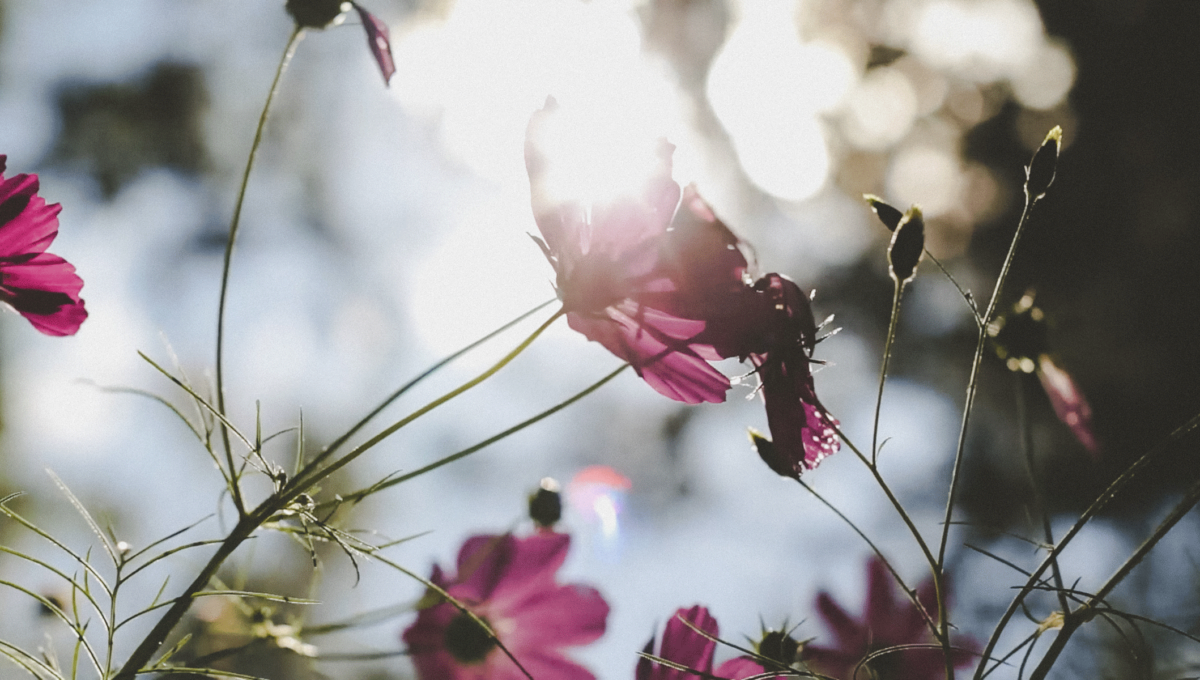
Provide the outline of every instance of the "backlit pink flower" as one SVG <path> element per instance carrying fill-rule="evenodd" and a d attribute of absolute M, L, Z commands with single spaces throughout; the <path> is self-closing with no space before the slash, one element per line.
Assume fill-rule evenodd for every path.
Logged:
<path fill-rule="evenodd" d="M 808 297 L 792 280 L 772 272 L 759 280 L 754 287 L 757 299 L 753 306 L 757 319 L 745 336 L 738 355 L 751 361 L 759 376 L 770 429 L 773 440 L 769 445 L 756 441 L 759 453 L 771 468 L 780 475 L 798 479 L 802 472 L 813 469 L 825 458 L 841 447 L 836 430 L 838 421 L 831 416 L 816 396 L 811 369 L 811 356 L 816 343 L 817 330 Z"/>
<path fill-rule="evenodd" d="M 708 675 L 702 676 L 655 662 L 645 657 L 640 658 L 636 666 L 635 680 L 693 680 L 699 677 L 709 677 L 713 675 L 730 680 L 739 680 L 760 675 L 764 672 L 763 666 L 755 660 L 744 656 L 726 661 L 713 670 L 713 660 L 716 643 L 688 626 L 685 621 L 715 639 L 720 633 L 717 622 L 704 606 L 696 605 L 688 609 L 680 608 L 666 625 L 661 642 L 656 653 L 654 637 L 647 643 L 644 652 Z"/>
<path fill-rule="evenodd" d="M 691 187 L 682 192 L 671 176 L 673 146 L 663 143 L 656 173 L 640 195 L 589 206 L 573 201 L 557 201 L 548 195 L 545 175 L 547 162 L 534 142 L 535 132 L 556 106 L 552 100 L 532 118 L 526 145 L 526 162 L 531 185 L 533 211 L 542 237 L 535 239 L 556 271 L 556 287 L 570 326 L 631 364 L 644 380 L 661 394 L 685 403 L 722 402 L 731 381 L 707 362 L 721 358 L 711 347 L 696 340 L 707 327 L 708 315 L 723 305 L 722 294 L 736 294 L 745 285 L 746 260 L 738 250 L 738 241 L 716 218 Z"/>
<path fill-rule="evenodd" d="M 87 316 L 84 302 L 79 296 L 83 283 L 72 265 L 60 257 L 45 252 L 58 234 L 57 215 L 61 209 L 58 204 L 48 205 L 38 194 L 39 184 L 37 175 L 19 174 L 4 179 L 6 156 L 0 155 L 0 300 L 13 307 L 43 333 L 56 336 L 74 335 Z"/>
<path fill-rule="evenodd" d="M 593 642 L 603 634 L 609 607 L 599 593 L 592 587 L 556 583 L 556 573 L 568 553 L 569 537 L 563 533 L 539 532 L 524 539 L 509 534 L 472 536 L 460 549 L 455 576 L 447 576 L 435 565 L 431 580 L 491 626 L 497 638 L 532 677 L 562 680 L 593 680 L 593 674 L 563 656 L 561 649 Z M 524 680 L 526 676 L 474 620 L 431 591 L 432 604 L 421 609 L 415 623 L 402 635 L 421 680 Z"/>
<path fill-rule="evenodd" d="M 662 143 L 657 171 L 639 196 L 591 206 L 552 198 L 547 188 L 547 161 L 535 143 L 539 130 L 557 106 L 551 101 L 531 118 L 526 141 L 526 164 L 530 179 L 533 211 L 542 238 L 535 239 L 556 271 L 556 287 L 570 326 L 630 363 L 644 380 L 662 394 L 684 403 L 723 402 L 731 381 L 708 362 L 734 357 L 752 362 L 760 378 L 774 444 L 763 437 L 759 452 L 777 474 L 797 478 L 839 448 L 834 421 L 816 397 L 810 367 L 817 332 L 808 299 L 795 283 L 778 274 L 768 274 L 753 284 L 743 244 L 717 217 L 691 185 L 682 191 L 671 177 L 673 146 Z"/>
<path fill-rule="evenodd" d="M 809 644 L 803 647 L 802 657 L 812 670 L 843 680 L 857 678 L 873 678 L 879 680 L 937 680 L 945 677 L 945 663 L 942 649 L 935 647 L 900 650 L 875 657 L 863 668 L 859 668 L 860 662 L 873 652 L 901 645 L 927 645 L 935 642 L 923 615 L 909 600 L 898 593 L 892 577 L 881 560 L 874 556 L 868 564 L 868 579 L 865 611 L 861 617 L 853 617 L 824 592 L 819 595 L 816 604 L 819 614 L 832 634 L 836 644 L 832 646 Z M 933 579 L 927 579 L 916 588 L 917 598 L 923 609 L 937 621 L 937 603 Z M 974 641 L 959 637 L 955 642 L 956 650 L 951 652 L 955 668 L 971 662 Z"/>

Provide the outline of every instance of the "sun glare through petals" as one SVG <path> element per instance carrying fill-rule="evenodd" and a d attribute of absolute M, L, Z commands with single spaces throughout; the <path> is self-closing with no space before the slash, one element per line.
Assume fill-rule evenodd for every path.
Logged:
<path fill-rule="evenodd" d="M 402 106 L 415 115 L 436 122 L 440 142 L 450 157 L 493 186 L 502 210 L 459 221 L 460 226 L 410 277 L 414 321 L 420 336 L 437 351 L 450 351 L 484 334 L 553 293 L 545 272 L 543 256 L 524 234 L 534 227 L 529 210 L 529 186 L 523 160 L 526 129 L 530 116 L 551 96 L 560 104 L 540 140 L 556 199 L 572 198 L 590 202 L 638 190 L 655 166 L 658 139 L 676 141 L 689 136 L 678 91 L 666 65 L 644 53 L 638 20 L 628 1 L 530 0 L 457 0 L 441 19 L 425 20 L 395 37 L 398 72 L 393 90 Z M 675 177 L 686 183 L 690 177 L 677 172 Z"/>
<path fill-rule="evenodd" d="M 680 125 L 678 94 L 665 69 L 644 55 L 636 17 L 623 2 L 559 0 L 514 0 L 500 4 L 486 0 L 457 0 L 444 21 L 427 23 L 400 36 L 396 41 L 399 67 L 397 90 L 400 102 L 415 113 L 440 116 L 440 135 L 447 151 L 476 174 L 511 188 L 525 185 L 525 174 L 521 162 L 525 127 L 531 113 L 541 107 L 547 96 L 553 96 L 566 109 L 586 113 L 569 144 L 563 144 L 564 166 L 576 159 L 591 165 L 591 178 L 610 190 L 622 170 L 615 161 L 624 149 L 644 143 L 646 137 L 670 136 Z M 563 180 L 576 191 L 587 179 Z M 607 161 L 612 167 L 600 168 Z"/>

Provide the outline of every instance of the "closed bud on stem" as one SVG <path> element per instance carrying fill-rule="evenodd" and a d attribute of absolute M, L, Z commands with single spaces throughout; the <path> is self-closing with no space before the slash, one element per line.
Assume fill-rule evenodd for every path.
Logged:
<path fill-rule="evenodd" d="M 293 18 L 298 26 L 304 28 L 322 28 L 340 23 L 345 13 L 352 8 L 352 3 L 344 0 L 286 0 L 286 10 Z"/>
<path fill-rule="evenodd" d="M 863 197 L 868 203 L 879 219 L 888 230 L 894 232 L 903 217 L 903 213 L 873 194 L 864 194 Z"/>
<path fill-rule="evenodd" d="M 919 207 L 913 206 L 905 213 L 894 231 L 888 251 L 890 274 L 899 285 L 907 284 L 914 277 L 917 266 L 924 253 L 924 225 L 923 216 Z"/>
<path fill-rule="evenodd" d="M 1027 169 L 1027 178 L 1025 189 L 1028 201 L 1035 201 L 1043 197 L 1055 178 L 1057 162 L 1061 146 L 1062 130 L 1060 126 L 1055 126 L 1048 134 L 1036 153 Z"/>
<path fill-rule="evenodd" d="M 560 486 L 557 481 L 549 477 L 542 479 L 537 490 L 528 497 L 529 516 L 539 528 L 550 528 L 561 519 L 562 509 Z"/>

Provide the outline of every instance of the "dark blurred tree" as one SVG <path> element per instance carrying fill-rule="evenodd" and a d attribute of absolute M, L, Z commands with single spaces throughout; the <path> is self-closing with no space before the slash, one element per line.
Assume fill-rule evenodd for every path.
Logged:
<path fill-rule="evenodd" d="M 208 98 L 202 71 L 194 65 L 161 62 L 154 65 L 143 75 L 129 82 L 98 84 L 67 82 L 59 86 L 56 99 L 62 126 L 49 162 L 53 166 L 89 173 L 95 178 L 104 196 L 109 199 L 145 168 L 164 166 L 189 175 L 196 175 L 205 168 L 206 158 L 201 119 Z"/>

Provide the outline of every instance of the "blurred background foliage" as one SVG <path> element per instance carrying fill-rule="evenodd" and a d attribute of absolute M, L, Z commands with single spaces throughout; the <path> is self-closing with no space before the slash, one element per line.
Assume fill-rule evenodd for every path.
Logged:
<path fill-rule="evenodd" d="M 869 191 L 900 207 L 920 202 L 928 222 L 928 247 L 984 303 L 1021 211 L 1023 168 L 1052 125 L 1065 130 L 1057 182 L 1037 208 L 1000 308 L 1033 289 L 1050 322 L 1049 347 L 1091 401 L 1101 454 L 1089 457 L 1036 389 L 1028 392 L 1041 489 L 1059 520 L 1084 508 L 1122 468 L 1200 410 L 1200 193 L 1200 3 L 1189 0 L 823 0 L 372 1 L 368 7 L 391 26 L 399 73 L 384 91 L 355 27 L 310 34 L 287 77 L 247 207 L 247 234 L 235 263 L 233 387 L 244 423 L 262 398 L 270 426 L 289 427 L 302 406 L 315 450 L 407 375 L 549 296 L 548 271 L 521 232 L 532 231 L 519 149 L 525 120 L 547 94 L 672 139 L 680 181 L 695 181 L 726 223 L 757 246 L 761 265 L 817 290 L 817 318 L 833 313 L 842 332 L 817 350 L 830 364 L 816 376 L 823 401 L 862 442 L 890 303 L 884 231 L 858 197 Z M 83 275 L 92 319 L 64 349 L 7 319 L 2 328 L 5 432 L 0 494 L 27 488 L 26 514 L 59 512 L 37 469 L 54 466 L 88 504 L 121 530 L 142 537 L 166 533 L 156 508 L 180 525 L 211 512 L 215 477 L 166 416 L 147 403 L 114 400 L 73 380 L 163 389 L 132 351 L 163 355 L 162 333 L 194 380 L 208 375 L 220 254 L 237 176 L 288 25 L 281 2 L 2 0 L 0 11 L 0 142 L 11 172 L 41 172 L 43 197 L 63 203 L 61 244 Z M 693 561 L 707 549 L 729 552 L 684 595 L 664 587 L 623 611 L 616 643 L 588 657 L 604 677 L 622 677 L 654 619 L 711 594 L 718 575 L 748 550 L 766 550 L 765 567 L 734 576 L 745 622 L 772 605 L 768 592 L 807 559 L 779 606 L 799 620 L 814 589 L 839 582 L 834 565 L 861 564 L 861 553 L 826 558 L 845 530 L 821 515 L 789 487 L 718 524 L 711 516 L 778 481 L 745 451 L 740 426 L 762 414 L 750 407 L 683 409 L 658 401 L 633 379 L 576 407 L 559 425 L 528 432 L 424 484 L 365 504 L 352 518 L 401 536 L 433 529 L 442 535 L 405 561 L 418 572 L 471 531 L 502 529 L 520 520 L 521 494 L 546 473 L 568 478 L 588 462 L 612 465 L 633 480 L 625 517 L 632 537 L 617 551 L 577 508 L 577 541 L 594 566 L 575 567 L 613 595 L 621 590 L 602 576 Z M 883 428 L 904 497 L 934 530 L 976 330 L 958 294 L 927 261 L 905 302 L 893 369 L 893 406 Z M 989 354 L 969 444 L 962 502 L 968 537 L 1000 551 L 997 530 L 1025 532 L 1032 496 L 1017 445 L 1016 376 Z M 472 423 L 447 415 L 398 449 L 433 459 L 469 444 L 580 389 L 612 363 L 564 331 L 525 368 L 467 405 Z M 1166 498 L 1200 474 L 1191 440 L 1113 505 L 1095 549 L 1116 560 Z M 1152 571 L 1179 592 L 1174 601 L 1155 596 L 1151 578 L 1130 585 L 1127 597 L 1193 631 L 1196 625 L 1195 551 L 1167 546 Z M 1144 677 L 1194 664 L 1196 656 L 1155 641 L 1159 663 L 1103 662 L 1115 677 Z M 253 637 L 253 619 L 226 608 L 197 610 L 196 630 Z M 812 475 L 855 506 L 855 483 L 827 480 L 850 469 L 832 460 Z M 382 677 L 403 665 L 321 666 L 334 677 Z M 298 678 L 300 670 L 248 657 L 238 670 Z M 963 594 L 966 630 L 999 605 Z M 402 466 L 393 460 L 339 481 L 351 489 Z M 766 517 L 781 525 L 735 542 L 721 537 Z M 297 549 L 286 580 L 301 590 L 307 558 Z M 355 594 L 342 603 L 347 611 L 373 598 Z M 1194 521 L 1177 529 L 1187 543 L 1198 529 Z M 715 489 L 736 466 L 732 491 Z"/>

